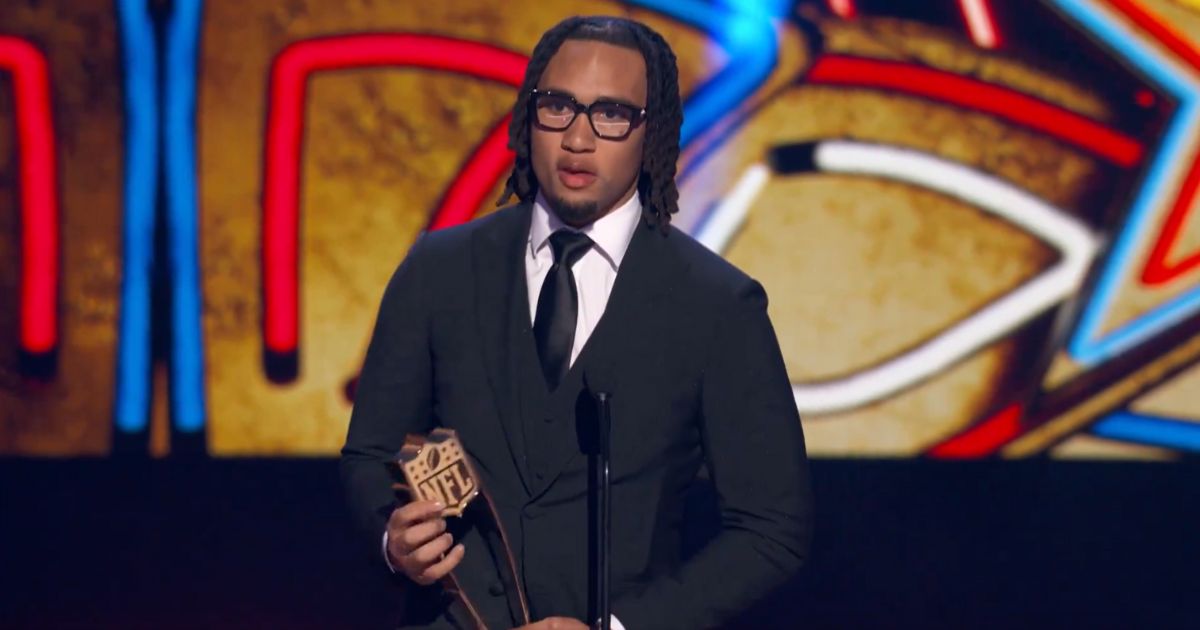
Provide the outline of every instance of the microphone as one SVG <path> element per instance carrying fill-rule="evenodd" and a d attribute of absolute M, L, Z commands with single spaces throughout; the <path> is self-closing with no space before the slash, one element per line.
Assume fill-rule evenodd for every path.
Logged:
<path fill-rule="evenodd" d="M 596 416 L 594 425 L 591 431 L 593 448 L 607 460 L 610 453 L 611 439 L 611 406 L 613 398 L 613 382 L 606 370 L 594 370 L 584 374 L 584 385 L 592 395 L 595 405 Z"/>
<path fill-rule="evenodd" d="M 589 511 L 592 517 L 589 529 L 589 543 L 591 576 L 589 594 L 589 616 L 592 628 L 599 630 L 610 630 L 611 622 L 610 594 L 611 556 L 611 483 L 610 472 L 613 384 L 604 371 L 595 371 L 584 375 L 584 382 L 594 399 L 595 418 L 588 432 L 592 438 L 589 451 Z"/>

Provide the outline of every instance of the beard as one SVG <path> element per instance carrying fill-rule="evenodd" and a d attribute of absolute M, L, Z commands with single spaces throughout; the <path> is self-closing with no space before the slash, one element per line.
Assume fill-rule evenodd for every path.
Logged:
<path fill-rule="evenodd" d="M 547 191 L 543 192 L 553 212 L 565 223 L 574 227 L 582 227 L 600 218 L 600 210 L 599 203 L 594 201 L 570 202 Z"/>

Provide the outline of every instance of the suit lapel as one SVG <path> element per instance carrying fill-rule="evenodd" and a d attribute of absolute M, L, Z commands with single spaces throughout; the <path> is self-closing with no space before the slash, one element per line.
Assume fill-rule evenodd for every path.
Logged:
<path fill-rule="evenodd" d="M 636 355 L 632 346 L 637 339 L 627 331 L 654 311 L 651 304 L 669 294 L 672 278 L 677 278 L 684 270 L 678 257 L 672 255 L 666 239 L 679 235 L 664 237 L 657 229 L 639 222 L 618 272 L 603 314 L 581 352 L 572 369 L 588 370 L 602 372 L 615 391 L 619 391 L 621 378 L 628 375 L 632 366 L 622 364 L 623 359 Z M 571 444 L 555 450 L 557 456 L 549 466 L 546 481 L 534 494 L 539 495 L 545 492 L 580 453 L 575 442 L 575 430 L 572 426 L 567 433 Z"/>
<path fill-rule="evenodd" d="M 475 281 L 477 323 L 482 342 L 481 353 L 514 466 L 528 493 L 530 486 L 523 463 L 525 459 L 525 447 L 514 395 L 517 387 L 516 371 L 512 369 L 512 353 L 510 334 L 514 313 L 521 313 L 516 307 L 527 308 L 527 294 L 524 286 L 523 247 L 527 242 L 531 210 L 527 203 L 508 210 L 500 210 L 505 214 L 485 224 L 472 235 L 472 259 Z"/>

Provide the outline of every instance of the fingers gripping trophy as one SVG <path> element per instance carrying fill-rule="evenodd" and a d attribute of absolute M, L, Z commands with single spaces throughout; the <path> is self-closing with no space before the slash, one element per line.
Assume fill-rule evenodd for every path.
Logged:
<path fill-rule="evenodd" d="M 468 621 L 480 630 L 488 628 L 473 601 L 453 571 L 466 552 L 461 544 L 451 547 L 454 538 L 446 531 L 446 518 L 462 518 L 470 511 L 488 545 L 508 559 L 501 569 L 506 572 L 511 610 L 518 610 L 525 624 L 529 623 L 528 604 L 517 577 L 510 546 L 494 504 L 482 487 L 480 480 L 455 431 L 439 427 L 425 437 L 410 435 L 391 463 L 404 482 L 394 484 L 393 489 L 410 494 L 411 502 L 393 513 L 392 519 L 404 528 L 399 540 L 389 540 L 387 552 L 390 559 L 395 558 L 408 576 L 419 584 L 427 585 L 440 581 L 447 594 L 451 596 L 457 617 Z"/>

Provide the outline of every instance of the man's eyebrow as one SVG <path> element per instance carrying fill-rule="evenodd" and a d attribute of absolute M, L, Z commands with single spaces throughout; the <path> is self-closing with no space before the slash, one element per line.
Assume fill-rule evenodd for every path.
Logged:
<path fill-rule="evenodd" d="M 645 106 L 636 103 L 629 99 L 621 97 L 615 97 L 602 95 L 596 99 L 599 102 L 608 102 L 626 105 L 635 109 L 641 109 Z"/>
<path fill-rule="evenodd" d="M 641 109 L 645 106 L 636 103 L 629 99 L 622 97 L 604 95 L 600 95 L 595 102 L 605 102 L 621 104 L 637 109 Z M 569 90 L 549 86 L 544 88 L 538 88 L 539 91 L 552 93 L 578 99 L 576 95 Z"/>
<path fill-rule="evenodd" d="M 575 96 L 572 92 L 568 90 L 550 86 L 543 88 L 536 88 L 542 92 L 548 92 L 560 95 L 563 95 L 575 98 Z"/>

